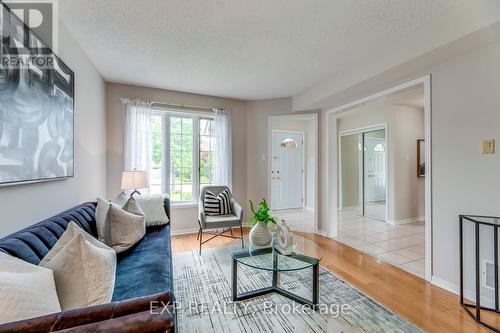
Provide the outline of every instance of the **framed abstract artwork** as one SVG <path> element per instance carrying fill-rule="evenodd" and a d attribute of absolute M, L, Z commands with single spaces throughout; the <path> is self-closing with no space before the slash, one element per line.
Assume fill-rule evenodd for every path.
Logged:
<path fill-rule="evenodd" d="M 1 55 L 0 70 L 0 186 L 68 178 L 74 176 L 74 72 L 15 15 L 2 2 L 0 20 Z"/>

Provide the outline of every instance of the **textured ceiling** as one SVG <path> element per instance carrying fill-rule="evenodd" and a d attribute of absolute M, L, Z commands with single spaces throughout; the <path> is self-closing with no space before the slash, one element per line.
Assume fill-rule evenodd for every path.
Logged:
<path fill-rule="evenodd" d="M 59 2 L 61 19 L 79 42 L 106 80 L 159 88 L 244 99 L 261 99 L 292 96 L 302 91 L 364 58 L 377 56 L 377 51 L 391 44 L 431 18 L 441 15 L 461 0 L 253 0 L 249 1 L 235 0 L 65 0 Z"/>

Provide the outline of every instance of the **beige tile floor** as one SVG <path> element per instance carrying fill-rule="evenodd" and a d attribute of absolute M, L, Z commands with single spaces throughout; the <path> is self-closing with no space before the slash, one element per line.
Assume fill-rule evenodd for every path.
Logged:
<path fill-rule="evenodd" d="M 279 219 L 284 219 L 292 231 L 315 232 L 314 212 L 310 210 L 304 209 L 290 209 L 288 210 L 281 210 L 273 211 L 273 215 Z"/>
<path fill-rule="evenodd" d="M 338 235 L 335 239 L 341 242 L 403 269 L 411 273 L 421 277 L 425 277 L 425 227 L 423 221 L 396 226 L 389 225 L 377 220 L 366 217 L 357 216 L 349 213 L 339 212 L 339 222 Z"/>

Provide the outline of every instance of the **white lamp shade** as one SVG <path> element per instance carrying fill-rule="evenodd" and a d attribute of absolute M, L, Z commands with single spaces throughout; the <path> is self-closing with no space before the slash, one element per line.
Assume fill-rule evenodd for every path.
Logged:
<path fill-rule="evenodd" d="M 139 171 L 133 170 L 135 171 L 124 171 L 122 174 L 121 189 L 123 190 L 136 189 L 141 189 L 146 188 L 149 186 L 147 178 L 147 174 L 146 171 Z"/>

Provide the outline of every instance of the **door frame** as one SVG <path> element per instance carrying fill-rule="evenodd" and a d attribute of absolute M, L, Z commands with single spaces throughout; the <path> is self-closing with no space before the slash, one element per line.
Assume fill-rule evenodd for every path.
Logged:
<path fill-rule="evenodd" d="M 394 85 L 390 87 L 360 98 L 342 105 L 329 109 L 325 112 L 326 132 L 326 175 L 332 169 L 331 154 L 332 145 L 330 141 L 335 138 L 337 133 L 332 133 L 330 126 L 330 121 L 335 119 L 335 114 L 342 111 L 399 91 L 412 87 L 423 84 L 424 88 L 424 102 L 425 152 L 426 173 L 425 180 L 425 278 L 428 282 L 432 280 L 433 266 L 433 243 L 432 220 L 433 216 L 432 195 L 432 94 L 432 83 L 431 74 L 427 74 L 415 79 Z M 336 237 L 338 224 L 337 221 L 337 209 L 326 209 L 325 211 L 328 234 Z M 335 197 L 337 189 L 327 182 L 326 198 L 326 202 L 331 203 L 331 199 Z M 333 225 L 334 230 L 330 230 L 330 224 Z M 337 132 L 337 127 L 334 131 Z"/>
<path fill-rule="evenodd" d="M 389 142 L 389 136 L 388 123 L 385 122 L 364 127 L 339 131 L 338 138 L 338 168 L 339 178 L 338 176 L 339 191 L 338 195 L 339 201 L 339 210 L 343 210 L 343 191 L 342 162 L 342 144 L 341 140 L 343 136 L 354 134 L 360 134 L 380 130 L 385 130 L 386 150 L 385 158 L 386 166 L 385 174 L 386 178 L 385 193 L 385 199 L 386 203 L 385 208 L 385 220 L 379 218 L 351 212 L 346 213 L 362 216 L 365 216 L 374 219 L 383 221 L 388 224 L 389 218 L 389 187 L 390 183 L 389 172 L 390 168 L 389 149 L 390 149 Z M 364 197 L 364 170 L 363 173 L 363 192 L 362 196 Z M 364 169 L 364 158 L 363 160 L 363 171 Z M 363 206 L 363 214 L 365 210 Z M 363 203 L 364 206 L 364 199 Z"/>
<path fill-rule="evenodd" d="M 264 154 L 263 159 L 267 159 L 267 197 L 269 198 L 269 202 L 272 203 L 272 183 L 271 179 L 272 163 L 271 155 L 272 157 L 272 121 L 279 119 L 294 119 L 303 120 L 312 119 L 313 123 L 314 131 L 313 135 L 315 139 L 314 148 L 315 165 L 314 172 L 314 215 L 314 223 L 313 227 L 315 232 L 317 233 L 319 229 L 319 220 L 318 216 L 319 202 L 320 201 L 318 184 L 319 180 L 319 162 L 320 164 L 319 155 L 319 128 L 318 113 L 303 113 L 299 114 L 294 114 L 270 116 L 268 118 L 268 122 L 267 139 L 268 143 L 267 152 L 267 158 Z M 304 135 L 304 143 L 306 139 Z M 305 146 L 304 148 L 304 155 L 305 153 Z M 304 159 L 304 163 L 306 163 L 305 158 Z M 303 187 L 304 191 L 305 187 Z"/>
<path fill-rule="evenodd" d="M 305 147 L 306 141 L 305 132 L 301 131 L 277 130 L 272 129 L 271 138 L 271 149 L 270 153 L 271 171 L 272 167 L 274 155 L 274 150 L 273 137 L 275 133 L 292 134 L 299 134 L 302 138 L 302 204 L 302 209 L 305 209 L 306 186 L 306 173 L 305 162 L 306 156 Z M 270 204 L 271 210 L 278 210 L 274 207 L 273 196 L 273 187 L 271 181 L 271 187 Z M 298 208 L 290 208 L 293 209 L 300 209 Z M 284 210 L 286 209 L 279 209 Z M 272 179 L 272 174 L 271 177 Z"/>

